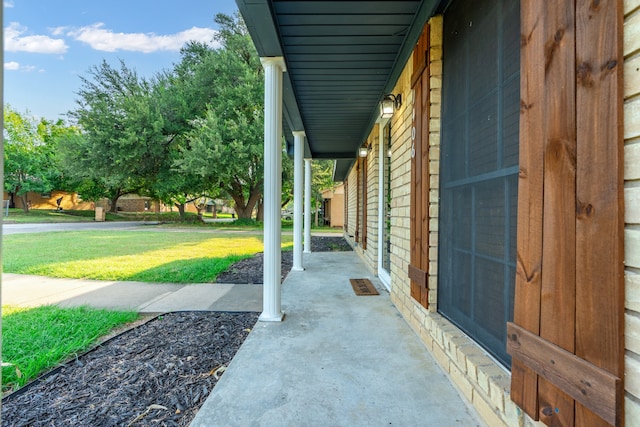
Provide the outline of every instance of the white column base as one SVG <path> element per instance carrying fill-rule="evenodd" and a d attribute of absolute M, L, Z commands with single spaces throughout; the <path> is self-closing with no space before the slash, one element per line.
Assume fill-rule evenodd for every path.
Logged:
<path fill-rule="evenodd" d="M 306 270 L 302 267 L 294 267 L 296 266 L 292 267 L 290 271 L 304 271 Z"/>
<path fill-rule="evenodd" d="M 259 316 L 259 321 L 264 322 L 280 322 L 284 320 L 285 314 L 286 313 L 282 312 L 275 314 L 268 314 L 264 312 Z"/>

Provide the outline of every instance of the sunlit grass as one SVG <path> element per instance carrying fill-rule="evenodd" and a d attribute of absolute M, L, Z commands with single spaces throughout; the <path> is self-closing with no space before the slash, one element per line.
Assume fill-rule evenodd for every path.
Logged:
<path fill-rule="evenodd" d="M 5 272 L 69 278 L 85 278 L 101 280 L 131 280 L 148 282 L 201 283 L 214 281 L 216 276 L 227 269 L 229 265 L 263 250 L 262 236 L 245 234 L 239 235 L 184 232 L 79 231 L 79 232 L 20 234 L 4 236 L 3 266 Z M 291 249 L 291 237 L 283 235 L 283 249 Z"/>
<path fill-rule="evenodd" d="M 117 327 L 138 319 L 138 313 L 101 310 L 82 307 L 65 309 L 54 306 L 45 306 L 34 308 L 21 308 L 2 306 L 2 392 L 20 387 L 44 372 L 62 362 L 75 353 L 86 351 L 100 337 Z"/>

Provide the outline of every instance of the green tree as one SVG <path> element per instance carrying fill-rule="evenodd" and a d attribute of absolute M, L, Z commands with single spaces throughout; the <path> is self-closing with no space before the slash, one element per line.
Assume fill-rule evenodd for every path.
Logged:
<path fill-rule="evenodd" d="M 249 218 L 261 199 L 263 188 L 263 78 L 262 67 L 245 25 L 238 13 L 233 17 L 219 13 L 215 20 L 219 25 L 218 39 L 222 48 L 205 50 L 202 45 L 192 44 L 183 57 L 183 62 L 178 69 L 182 76 L 188 76 L 195 93 L 185 92 L 193 105 L 205 106 L 205 114 L 192 121 L 192 129 L 187 135 L 186 144 L 182 145 L 181 154 L 174 162 L 174 167 L 177 171 L 198 174 L 209 188 L 217 188 L 234 199 L 236 212 L 239 218 Z"/>
<path fill-rule="evenodd" d="M 86 184 L 94 191 L 104 189 L 103 196 L 111 199 L 111 210 L 115 211 L 118 198 L 124 194 L 141 192 L 152 183 L 163 166 L 171 141 L 163 133 L 163 118 L 158 104 L 152 95 L 152 86 L 150 82 L 139 77 L 136 72 L 121 62 L 119 68 L 113 68 L 104 60 L 100 65 L 91 67 L 87 77 L 81 77 L 82 84 L 78 93 L 77 108 L 69 113 L 82 129 L 82 138 L 70 138 L 61 144 L 61 157 L 64 161 L 65 170 L 78 182 Z"/>
<path fill-rule="evenodd" d="M 15 194 L 20 198 L 24 211 L 29 212 L 28 192 L 50 192 L 61 179 L 61 173 L 56 163 L 55 154 L 55 136 L 64 130 L 64 122 L 60 121 L 53 123 L 43 120 L 38 121 L 27 113 L 21 114 L 7 105 L 4 109 L 4 130 L 5 134 L 4 155 L 4 189 L 10 194 L 11 199 Z"/>
<path fill-rule="evenodd" d="M 218 197 L 221 190 L 192 169 L 175 167 L 177 163 L 181 163 L 184 148 L 187 144 L 187 134 L 193 130 L 194 121 L 205 114 L 211 90 L 207 87 L 199 87 L 195 80 L 193 67 L 201 60 L 201 56 L 210 50 L 206 45 L 191 43 L 182 50 L 183 60 L 174 70 L 158 74 L 152 83 L 152 97 L 157 104 L 163 119 L 163 135 L 168 144 L 154 180 L 144 190 L 152 197 L 177 207 L 182 218 L 188 203 L 193 203 L 199 210 L 204 207 L 201 201 Z"/>

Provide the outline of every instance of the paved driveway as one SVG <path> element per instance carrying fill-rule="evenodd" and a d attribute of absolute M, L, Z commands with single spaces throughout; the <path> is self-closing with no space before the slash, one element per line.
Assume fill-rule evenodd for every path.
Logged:
<path fill-rule="evenodd" d="M 136 230 L 143 229 L 152 225 L 157 225 L 157 222 L 131 221 L 110 222 L 88 222 L 66 223 L 54 223 L 2 224 L 2 235 L 26 233 L 50 232 L 61 231 L 105 230 Z"/>

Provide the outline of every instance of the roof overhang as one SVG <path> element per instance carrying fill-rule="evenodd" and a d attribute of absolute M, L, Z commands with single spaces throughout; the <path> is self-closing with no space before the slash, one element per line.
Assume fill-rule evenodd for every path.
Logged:
<path fill-rule="evenodd" d="M 260 57 L 284 56 L 287 70 L 283 75 L 284 131 L 286 140 L 292 141 L 291 131 L 303 130 L 306 134 L 305 157 L 317 159 L 337 159 L 334 180 L 344 180 L 357 155 L 357 150 L 366 139 L 379 115 L 379 102 L 385 94 L 390 93 L 408 60 L 425 23 L 435 11 L 441 0 L 355 1 L 253 0 L 236 0 Z"/>

